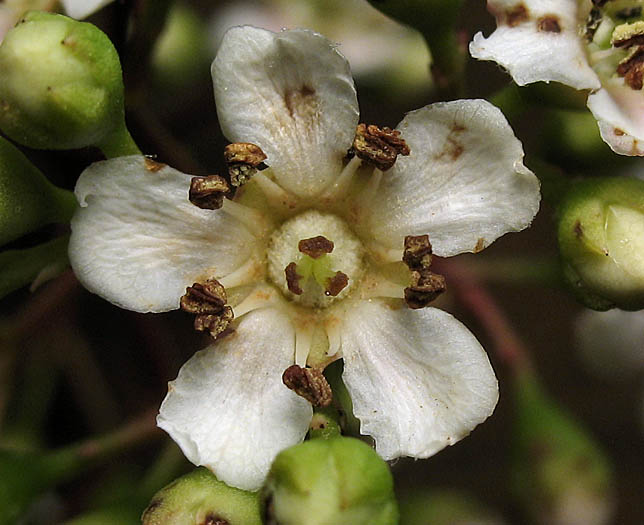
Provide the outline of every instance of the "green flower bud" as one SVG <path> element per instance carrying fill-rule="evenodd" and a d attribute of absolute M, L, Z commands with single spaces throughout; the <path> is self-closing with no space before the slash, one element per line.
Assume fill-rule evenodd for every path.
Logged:
<path fill-rule="evenodd" d="M 393 490 L 393 480 L 387 465 L 370 446 L 354 438 L 337 437 L 329 439 L 315 439 L 292 447 L 280 453 L 273 464 L 261 493 L 264 523 L 275 525 L 332 525 L 344 523 L 354 525 L 386 525 L 398 523 L 398 512 Z"/>
<path fill-rule="evenodd" d="M 257 494 L 230 487 L 216 478 L 211 472 L 204 468 L 198 468 L 191 473 L 177 479 L 158 492 L 152 499 L 142 517 L 142 525 L 213 525 L 217 524 L 236 525 L 261 525 Z"/>
<path fill-rule="evenodd" d="M 31 232 L 49 223 L 69 221 L 76 207 L 76 200 L 72 192 L 60 189 L 52 185 L 36 167 L 32 165 L 22 153 L 10 143 L 0 137 L 0 246 Z"/>
<path fill-rule="evenodd" d="M 122 76 L 118 55 L 108 37 L 96 27 L 61 15 L 34 11 L 24 16 L 17 26 L 8 32 L 0 48 L 0 128 L 12 139 L 29 147 L 43 149 L 70 149 L 98 145 L 108 157 L 116 150 L 121 154 L 138 153 L 125 127 Z"/>
<path fill-rule="evenodd" d="M 515 456 L 513 464 L 514 487 L 517 496 L 534 523 L 552 525 L 601 525 L 609 522 L 613 508 L 612 471 L 605 456 L 585 430 L 544 394 L 535 377 L 528 373 L 518 376 L 515 388 L 515 398 L 517 414 L 517 425 L 514 434 Z"/>
<path fill-rule="evenodd" d="M 632 178 L 615 177 L 588 180 L 575 184 L 563 200 L 559 208 L 558 237 L 560 252 L 563 262 L 564 275 L 575 294 L 587 307 L 599 310 L 605 310 L 615 306 L 627 310 L 644 309 L 644 181 Z"/>

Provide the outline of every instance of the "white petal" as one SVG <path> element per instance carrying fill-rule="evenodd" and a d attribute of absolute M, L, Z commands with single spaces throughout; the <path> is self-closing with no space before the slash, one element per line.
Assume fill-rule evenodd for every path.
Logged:
<path fill-rule="evenodd" d="M 161 407 L 157 422 L 177 443 L 191 462 L 208 467 L 221 480 L 229 485 L 247 490 L 258 490 L 275 456 L 283 449 L 301 441 L 306 434 L 312 413 L 310 404 L 283 385 L 281 377 L 284 370 L 293 363 L 294 349 L 294 331 L 289 319 L 277 310 L 267 308 L 248 313 L 241 321 L 236 331 L 219 342 L 196 354 L 182 367 L 176 380 L 169 384 L 169 391 Z"/>
<path fill-rule="evenodd" d="M 82 19 L 92 14 L 108 4 L 112 2 L 112 0 L 61 0 L 65 10 L 65 13 L 69 16 L 76 19 Z"/>
<path fill-rule="evenodd" d="M 342 336 L 342 350 L 344 358 L 344 380 L 352 398 L 354 412 L 361 422 L 361 432 L 374 437 L 377 451 L 387 460 L 404 455 L 421 458 L 430 456 L 461 439 L 492 413 L 498 399 L 497 381 L 484 350 L 473 335 L 458 321 L 449 314 L 434 308 L 418 310 L 402 309 L 394 310 L 380 302 L 362 302 L 347 315 Z"/>
<path fill-rule="evenodd" d="M 169 167 L 153 172 L 146 169 L 144 157 L 129 156 L 96 163 L 84 171 L 77 183 L 75 192 L 81 206 L 71 221 L 72 233 L 69 248 L 70 261 L 77 277 L 86 288 L 120 307 L 141 312 L 159 312 L 177 308 L 187 285 L 209 277 L 219 278 L 233 271 L 248 258 L 257 243 L 244 226 L 220 210 L 201 210 L 187 201 L 191 177 Z"/>
<path fill-rule="evenodd" d="M 644 156 L 644 97 L 641 91 L 636 91 L 623 85 L 609 86 L 590 95 L 588 99 L 588 106 L 597 120 L 602 138 L 611 148 L 615 152 L 619 154 L 640 156 Z"/>
<path fill-rule="evenodd" d="M 597 89 L 601 86 L 599 80 L 587 61 L 581 29 L 585 24 L 588 8 L 578 6 L 578 0 L 525 0 L 521 2 L 514 0 L 488 0 L 488 9 L 497 16 L 497 29 L 486 39 L 480 32 L 475 35 L 469 47 L 470 53 L 474 58 L 494 61 L 507 69 L 517 84 L 524 85 L 538 81 L 557 81 L 578 89 Z M 546 17 L 554 17 L 560 28 L 559 32 L 545 31 L 540 23 Z M 522 5 L 526 8 L 525 13 L 517 16 L 517 8 Z M 515 13 L 514 19 L 508 13 Z"/>
<path fill-rule="evenodd" d="M 500 110 L 484 100 L 460 100 L 452 102 L 434 104 L 408 114 L 398 127 L 411 150 L 409 157 L 399 157 L 393 168 L 384 174 L 380 189 L 370 207 L 372 214 L 372 232 L 377 240 L 393 248 L 402 248 L 404 235 L 428 234 L 435 253 L 441 256 L 448 256 L 467 251 L 478 252 L 506 232 L 522 230 L 527 227 L 538 210 L 540 197 L 538 179 L 522 164 L 523 150 Z"/>
<path fill-rule="evenodd" d="M 312 196 L 325 187 L 341 170 L 342 160 L 353 140 L 358 117 L 357 99 L 347 61 L 326 38 L 309 31 L 297 30 L 274 33 L 261 29 L 246 26 L 232 28 L 226 33 L 212 67 L 215 95 L 220 123 L 227 138 L 233 142 L 250 142 L 259 145 L 268 157 L 266 163 L 272 167 L 279 183 L 296 194 Z"/>

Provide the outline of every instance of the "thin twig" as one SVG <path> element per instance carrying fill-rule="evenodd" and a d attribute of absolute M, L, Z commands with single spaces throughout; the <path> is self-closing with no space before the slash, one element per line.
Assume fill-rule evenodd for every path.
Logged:
<path fill-rule="evenodd" d="M 434 265 L 446 278 L 449 287 L 454 293 L 458 301 L 471 312 L 486 330 L 487 334 L 491 338 L 494 351 L 499 358 L 516 373 L 531 367 L 529 353 L 515 330 L 493 297 L 467 266 L 458 261 L 450 260 L 447 264 L 437 260 Z"/>

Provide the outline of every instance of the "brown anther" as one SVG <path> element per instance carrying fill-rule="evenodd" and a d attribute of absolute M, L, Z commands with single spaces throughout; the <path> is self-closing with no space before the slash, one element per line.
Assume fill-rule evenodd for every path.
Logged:
<path fill-rule="evenodd" d="M 623 60 L 619 64 L 616 69 L 617 74 L 621 77 L 623 77 L 626 84 L 634 90 L 641 90 L 644 85 L 644 46 L 638 46 Z"/>
<path fill-rule="evenodd" d="M 285 271 L 286 281 L 288 290 L 297 295 L 302 295 L 303 291 L 299 284 L 301 277 L 297 272 L 297 266 L 295 262 L 291 262 L 290 264 L 286 266 Z"/>
<path fill-rule="evenodd" d="M 201 209 L 205 209 L 214 210 L 222 207 L 224 198 L 230 191 L 230 187 L 224 178 L 217 175 L 202 177 L 193 177 L 190 184 L 189 197 L 190 202 Z"/>
<path fill-rule="evenodd" d="M 381 128 L 375 125 L 367 125 L 362 123 L 357 126 L 355 137 L 351 151 L 361 159 L 373 164 L 380 170 L 385 171 L 391 168 L 396 161 L 398 155 L 406 156 L 410 154 L 410 149 L 402 138 L 401 139 L 399 130 L 393 130 L 387 127 Z"/>
<path fill-rule="evenodd" d="M 332 252 L 334 248 L 334 243 L 323 236 L 317 236 L 311 238 L 300 240 L 298 244 L 298 250 L 314 259 L 317 259 L 324 255 Z"/>
<path fill-rule="evenodd" d="M 233 309 L 229 306 L 224 306 L 220 312 L 213 314 L 201 314 L 196 316 L 194 322 L 194 328 L 198 331 L 208 331 L 213 338 L 216 338 L 224 332 L 234 317 Z"/>
<path fill-rule="evenodd" d="M 423 269 L 429 268 L 432 260 L 432 247 L 428 237 L 430 236 L 426 235 L 414 236 L 406 236 L 404 240 L 403 262 L 412 270 Z"/>
<path fill-rule="evenodd" d="M 330 405 L 332 400 L 332 390 L 321 370 L 317 368 L 303 368 L 294 364 L 285 370 L 282 377 L 283 383 L 297 394 L 307 400 L 315 407 L 326 407 Z"/>
<path fill-rule="evenodd" d="M 166 164 L 156 161 L 149 157 L 145 157 L 144 159 L 145 169 L 148 171 L 153 172 L 157 172 L 166 167 Z"/>
<path fill-rule="evenodd" d="M 427 306 L 446 290 L 446 285 L 445 278 L 441 275 L 433 273 L 428 270 L 422 271 L 412 271 L 412 285 L 404 290 L 405 301 L 408 306 L 413 309 L 423 308 Z"/>
<path fill-rule="evenodd" d="M 216 279 L 211 279 L 203 283 L 195 283 L 186 289 L 186 294 L 180 298 L 180 308 L 184 311 L 193 314 L 216 314 L 222 311 L 227 299 L 224 287 Z"/>
<path fill-rule="evenodd" d="M 331 296 L 336 297 L 348 284 L 349 279 L 347 275 L 340 271 L 337 271 L 334 276 L 329 279 L 324 292 L 326 296 Z"/>
<path fill-rule="evenodd" d="M 263 161 L 267 158 L 259 146 L 251 143 L 234 143 L 226 146 L 224 150 L 224 158 L 228 168 L 231 184 L 237 187 L 246 183 L 259 170 L 267 168 Z"/>
<path fill-rule="evenodd" d="M 616 27 L 611 38 L 611 44 L 617 48 L 629 48 L 636 45 L 639 46 L 644 44 L 644 21 L 639 21 L 629 24 L 628 23 L 622 24 Z"/>

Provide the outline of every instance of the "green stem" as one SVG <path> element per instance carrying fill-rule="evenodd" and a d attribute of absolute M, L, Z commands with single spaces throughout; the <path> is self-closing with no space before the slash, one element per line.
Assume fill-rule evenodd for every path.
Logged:
<path fill-rule="evenodd" d="M 166 485 L 176 477 L 184 470 L 187 462 L 183 454 L 174 442 L 168 441 L 155 462 L 145 475 L 139 486 L 138 491 L 143 499 L 148 500 L 160 489 Z"/>
<path fill-rule="evenodd" d="M 140 155 L 142 154 L 139 148 L 131 136 L 126 126 L 125 121 L 123 124 L 117 128 L 100 143 L 101 144 L 97 144 L 107 159 L 123 156 L 134 155 Z"/>
<path fill-rule="evenodd" d="M 44 271 L 51 272 L 51 277 L 60 273 L 68 266 L 67 245 L 68 247 L 69 236 L 62 236 L 46 243 L 30 248 L 18 250 L 7 250 L 0 253 L 0 298 L 32 282 Z M 12 329 L 16 327 L 12 325 Z"/>
<path fill-rule="evenodd" d="M 152 437 L 161 437 L 161 433 L 156 426 L 155 417 L 157 410 L 150 410 L 124 426 L 112 432 L 58 450 L 51 453 L 48 458 L 48 462 L 52 471 L 57 473 L 60 481 L 70 479 L 85 470 L 133 447 L 146 442 Z"/>

